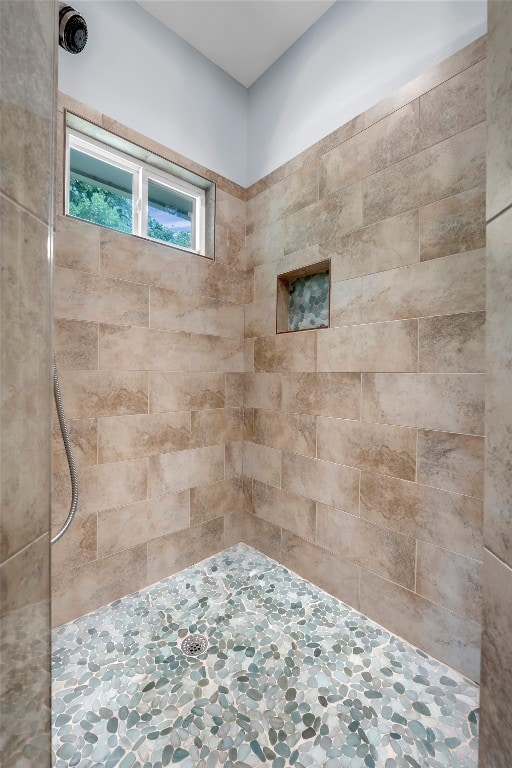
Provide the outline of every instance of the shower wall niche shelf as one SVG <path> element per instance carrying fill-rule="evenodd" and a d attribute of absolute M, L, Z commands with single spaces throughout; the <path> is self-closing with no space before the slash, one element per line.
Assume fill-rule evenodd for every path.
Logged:
<path fill-rule="evenodd" d="M 277 282 L 276 333 L 283 333 L 322 328 L 328 328 L 330 324 L 330 259 L 310 265 L 278 275 Z"/>

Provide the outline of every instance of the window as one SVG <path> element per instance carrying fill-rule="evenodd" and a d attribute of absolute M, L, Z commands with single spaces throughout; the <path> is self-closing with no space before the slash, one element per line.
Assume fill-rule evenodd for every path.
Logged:
<path fill-rule="evenodd" d="M 68 128 L 67 132 L 66 201 L 66 214 L 122 232 L 129 233 L 204 255 L 205 251 L 205 190 L 187 182 L 78 132 Z"/>

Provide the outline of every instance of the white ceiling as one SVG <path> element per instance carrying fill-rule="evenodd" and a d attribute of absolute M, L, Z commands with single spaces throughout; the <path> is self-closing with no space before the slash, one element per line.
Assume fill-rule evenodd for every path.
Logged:
<path fill-rule="evenodd" d="M 331 7 L 336 0 L 136 0 L 140 5 L 173 31 L 243 85 L 249 87 L 308 29 Z"/>

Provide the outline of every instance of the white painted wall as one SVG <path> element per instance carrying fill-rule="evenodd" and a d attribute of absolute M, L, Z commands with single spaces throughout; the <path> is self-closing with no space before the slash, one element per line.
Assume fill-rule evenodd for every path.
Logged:
<path fill-rule="evenodd" d="M 251 184 L 405 84 L 486 32 L 486 0 L 341 0 L 330 9 L 265 73 L 251 86 L 249 94 L 248 145 L 248 164 L 247 183 Z"/>
<path fill-rule="evenodd" d="M 89 36 L 84 52 L 74 56 L 59 48 L 59 90 L 236 182 L 245 185 L 247 160 L 247 90 L 134 2 L 127 0 L 70 0 L 70 4 L 82 13 L 87 21 Z"/>

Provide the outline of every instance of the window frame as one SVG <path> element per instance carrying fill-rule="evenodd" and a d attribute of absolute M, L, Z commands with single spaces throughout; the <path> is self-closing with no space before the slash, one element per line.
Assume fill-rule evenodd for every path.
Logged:
<path fill-rule="evenodd" d="M 69 212 L 70 166 L 70 157 L 71 149 L 87 154 L 101 161 L 132 174 L 132 234 L 150 241 L 205 257 L 205 190 L 128 155 L 80 132 L 66 125 L 66 140 L 65 185 L 64 204 L 65 214 L 79 220 L 87 221 L 74 216 Z M 193 247 L 188 248 L 151 237 L 147 232 L 149 203 L 148 196 L 148 181 L 172 190 L 193 200 L 193 214 L 191 218 L 191 238 Z"/>

